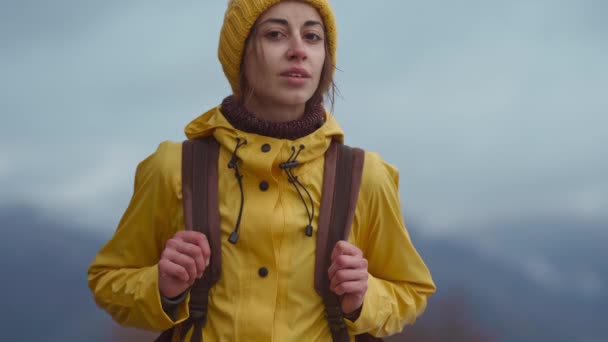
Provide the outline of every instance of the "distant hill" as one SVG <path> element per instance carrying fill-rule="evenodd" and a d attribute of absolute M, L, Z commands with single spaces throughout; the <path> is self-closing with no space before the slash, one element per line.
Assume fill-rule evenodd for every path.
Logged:
<path fill-rule="evenodd" d="M 3 309 L 0 315 L 0 321 L 13 329 L 3 329 L 2 341 L 86 341 L 93 342 L 110 341 L 109 332 L 113 324 L 107 316 L 97 309 L 87 286 L 86 269 L 103 242 L 78 231 L 75 227 L 67 227 L 58 222 L 50 222 L 35 209 L 24 207 L 0 208 L 0 225 L 3 237 L 0 241 L 0 262 L 4 275 L 0 284 L 0 291 L 3 295 Z"/>
<path fill-rule="evenodd" d="M 440 239 L 426 239 L 414 236 L 416 245 L 432 272 L 439 291 L 431 300 L 444 310 L 446 304 L 463 296 L 466 303 L 475 313 L 476 323 L 480 330 L 491 332 L 499 341 L 536 342 L 574 341 L 589 342 L 608 341 L 608 247 L 608 225 L 595 222 L 535 218 L 497 224 L 492 229 L 456 230 L 461 235 L 445 236 Z M 420 320 L 421 326 L 427 321 L 436 322 L 445 319 L 442 312 L 435 311 L 432 302 L 427 312 Z M 540 259 L 557 268 L 558 276 L 534 264 Z M 598 287 L 589 293 L 585 288 L 586 283 L 591 287 Z M 585 274 L 592 274 L 591 279 L 585 279 Z M 533 281 L 537 278 L 544 281 Z"/>
<path fill-rule="evenodd" d="M 547 220 L 537 221 L 529 220 L 500 230 L 476 232 L 474 236 L 437 239 L 424 238 L 412 230 L 414 242 L 431 270 L 439 290 L 431 299 L 426 314 L 410 329 L 406 330 L 405 336 L 429 336 L 424 341 L 448 341 L 441 334 L 464 324 L 467 336 L 492 336 L 492 341 L 545 342 L 595 342 L 608 341 L 608 297 L 605 287 L 608 283 L 608 249 L 603 247 L 606 241 L 603 227 L 583 222 L 552 223 Z M 4 308 L 0 316 L 3 326 L 13 327 L 5 330 L 3 340 L 84 341 L 129 341 L 146 336 L 131 330 L 121 330 L 94 303 L 86 283 L 86 269 L 104 241 L 60 222 L 50 221 L 34 208 L 16 207 L 0 209 L 0 225 L 3 237 L 0 241 L 0 264 L 3 274 L 0 291 L 3 295 Z M 567 274 L 584 274 L 583 270 L 596 272 L 598 288 L 590 295 L 580 292 L 575 285 L 561 284 L 554 291 L 532 280 L 529 273 L 511 261 L 524 259 L 529 255 L 540 255 L 555 262 Z M 459 338 L 452 333 L 449 341 L 474 341 L 468 337 Z M 393 337 L 390 341 L 407 341 L 402 337 Z M 483 245 L 497 246 L 489 252 Z M 566 276 L 565 282 L 580 283 Z"/>

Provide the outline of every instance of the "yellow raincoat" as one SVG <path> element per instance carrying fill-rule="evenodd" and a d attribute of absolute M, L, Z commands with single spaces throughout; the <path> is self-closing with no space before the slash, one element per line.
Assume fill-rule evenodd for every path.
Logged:
<path fill-rule="evenodd" d="M 208 320 L 203 332 L 204 341 L 332 341 L 321 298 L 314 290 L 315 238 L 304 235 L 308 219 L 302 200 L 279 165 L 290 157 L 292 146 L 306 146 L 297 158 L 301 165 L 292 170 L 312 196 L 316 208 L 313 224 L 316 232 L 322 186 L 324 154 L 332 139 L 343 140 L 342 131 L 333 117 L 327 113 L 324 125 L 311 134 L 296 140 L 278 139 L 239 131 L 229 124 L 217 107 L 197 118 L 185 128 L 189 139 L 212 135 L 220 142 L 219 171 L 219 196 L 222 237 L 222 277 L 210 293 Z M 158 262 L 166 241 L 184 227 L 181 192 L 181 143 L 163 142 L 153 154 L 139 164 L 136 173 L 133 197 L 113 237 L 99 252 L 89 270 L 89 285 L 99 306 L 105 309 L 119 324 L 159 331 L 169 328 L 187 319 L 189 297 L 179 305 L 175 322 L 163 312 L 158 286 Z M 350 335 L 368 332 L 378 337 L 400 332 L 406 324 L 411 324 L 424 311 L 428 297 L 436 290 L 429 271 L 412 244 L 403 223 L 398 192 L 398 171 L 374 153 L 366 152 L 361 188 L 349 241 L 361 249 L 369 264 L 369 281 L 361 315 L 354 323 L 346 320 Z M 236 144 L 236 138 L 246 139 L 248 143 L 238 149 L 245 199 L 238 244 L 231 244 L 227 240 L 235 225 L 240 205 L 240 190 L 233 171 L 226 168 Z M 265 277 L 258 270 L 263 267 L 269 270 Z M 268 189 L 259 185 L 264 181 L 268 183 Z M 268 144 L 271 148 L 262 150 L 263 144 Z"/>

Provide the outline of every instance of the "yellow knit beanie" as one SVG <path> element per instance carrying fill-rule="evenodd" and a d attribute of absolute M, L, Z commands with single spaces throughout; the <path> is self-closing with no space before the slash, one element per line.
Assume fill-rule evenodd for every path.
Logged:
<path fill-rule="evenodd" d="M 243 56 L 245 42 L 251 29 L 259 16 L 266 10 L 272 6 L 283 0 L 229 0 L 228 7 L 226 11 L 223 24 L 220 35 L 218 54 L 219 59 L 234 94 L 238 94 L 240 75 L 240 68 Z M 323 20 L 328 41 L 330 55 L 334 66 L 336 65 L 337 31 L 334 14 L 331 8 L 328 0 L 299 0 L 316 8 L 319 12 Z"/>

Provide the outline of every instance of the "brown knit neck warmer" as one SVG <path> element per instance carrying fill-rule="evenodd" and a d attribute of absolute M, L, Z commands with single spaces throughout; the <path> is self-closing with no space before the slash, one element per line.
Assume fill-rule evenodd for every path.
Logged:
<path fill-rule="evenodd" d="M 294 140 L 310 134 L 322 126 L 325 120 L 325 111 L 321 102 L 310 106 L 307 105 L 303 116 L 299 119 L 286 122 L 272 122 L 261 119 L 246 110 L 244 106 L 238 101 L 234 95 L 225 98 L 221 105 L 221 111 L 224 116 L 230 123 L 235 128 L 242 131 L 275 138 Z"/>

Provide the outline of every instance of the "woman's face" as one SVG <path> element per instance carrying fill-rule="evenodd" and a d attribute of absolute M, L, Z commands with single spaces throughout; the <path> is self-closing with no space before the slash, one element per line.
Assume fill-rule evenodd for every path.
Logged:
<path fill-rule="evenodd" d="M 322 20 L 317 10 L 308 4 L 296 1 L 284 1 L 270 8 L 259 17 L 255 29 L 246 46 L 244 60 L 244 74 L 248 87 L 252 89 L 252 98 L 244 100 L 250 102 L 257 108 L 279 107 L 290 108 L 304 108 L 305 103 L 312 97 L 318 87 L 325 58 L 324 28 Z"/>

